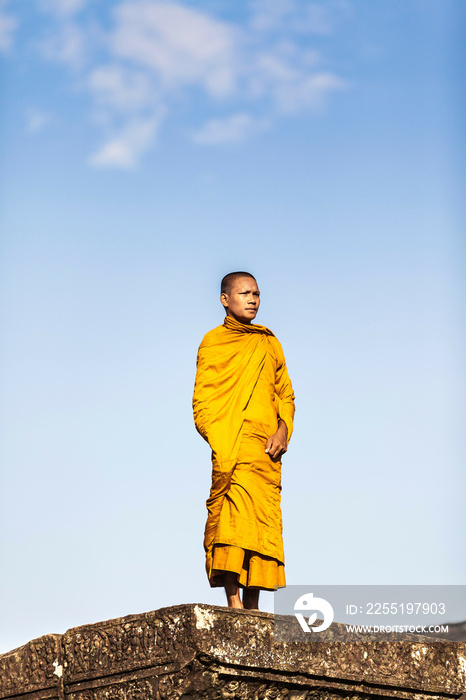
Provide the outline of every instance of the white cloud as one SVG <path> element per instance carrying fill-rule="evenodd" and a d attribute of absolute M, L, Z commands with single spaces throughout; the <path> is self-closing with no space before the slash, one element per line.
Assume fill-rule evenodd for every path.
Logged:
<path fill-rule="evenodd" d="M 295 25 L 296 31 L 308 32 L 318 34 L 329 34 L 332 30 L 332 25 L 328 10 L 320 4 L 314 3 L 310 3 L 305 7 L 302 18 L 298 20 L 299 23 Z"/>
<path fill-rule="evenodd" d="M 264 32 L 269 32 L 281 28 L 286 19 L 296 13 L 296 2 L 293 0 L 255 0 L 251 4 L 251 15 L 250 26 L 253 31 Z"/>
<path fill-rule="evenodd" d="M 27 122 L 26 127 L 27 131 L 31 134 L 37 133 L 43 130 L 52 120 L 52 116 L 51 114 L 35 108 L 29 110 L 27 117 Z"/>
<path fill-rule="evenodd" d="M 60 26 L 54 29 L 53 34 L 46 40 L 41 43 L 41 49 L 44 56 L 48 59 L 67 65 L 74 70 L 78 70 L 82 68 L 88 57 L 88 46 L 91 44 L 89 35 L 77 22 L 67 21 Z"/>
<path fill-rule="evenodd" d="M 317 51 L 303 50 L 298 46 L 290 42 L 281 42 L 274 45 L 268 51 L 258 52 L 248 74 L 249 92 L 253 98 L 265 100 L 269 102 L 277 113 L 291 113 L 306 109 L 319 109 L 324 105 L 326 96 L 335 91 L 340 90 L 346 87 L 346 83 L 333 73 L 321 70 L 322 57 Z"/>
<path fill-rule="evenodd" d="M 132 168 L 153 144 L 161 122 L 173 109 L 199 112 L 199 104 L 206 113 L 203 126 L 191 133 L 193 141 L 200 144 L 214 144 L 239 142 L 270 126 L 283 116 L 322 108 L 328 95 L 345 87 L 344 80 L 327 70 L 324 55 L 312 43 L 312 34 L 331 32 L 332 7 L 336 11 L 343 0 L 328 0 L 325 6 L 306 0 L 255 0 L 251 5 L 250 21 L 241 24 L 221 20 L 204 11 L 173 0 L 115 0 L 108 23 L 93 21 L 77 14 L 89 0 L 39 0 L 43 9 L 53 14 L 54 32 L 45 44 L 46 56 L 66 65 L 78 76 L 77 86 L 87 91 L 91 99 L 94 120 L 112 134 L 89 160 L 95 166 Z M 220 111 L 230 113 L 229 117 L 218 117 Z"/>
<path fill-rule="evenodd" d="M 317 110 L 322 108 L 328 95 L 332 92 L 343 89 L 347 87 L 347 83 L 341 80 L 332 73 L 321 72 L 308 76 L 300 74 L 293 80 L 281 82 L 274 87 L 274 98 L 277 108 L 280 112 L 290 114 L 307 109 Z"/>
<path fill-rule="evenodd" d="M 153 104 L 155 95 L 149 76 L 145 73 L 125 68 L 119 65 L 114 64 L 96 68 L 91 73 L 88 80 L 88 85 L 91 92 L 95 97 L 97 102 L 106 107 L 124 112 L 132 112 L 142 109 L 147 106 Z"/>
<path fill-rule="evenodd" d="M 193 140 L 200 144 L 212 145 L 242 141 L 252 135 L 253 133 L 266 127 L 266 122 L 254 119 L 251 115 L 244 113 L 239 113 L 230 116 L 224 119 L 213 119 L 206 122 L 198 131 L 193 134 Z"/>
<path fill-rule="evenodd" d="M 283 26 L 285 19 L 296 12 L 296 3 L 292 0 L 255 0 L 251 5 L 252 13 L 250 23 L 251 28 L 255 31 L 263 32 L 272 31 Z"/>
<path fill-rule="evenodd" d="M 268 32 L 289 33 L 289 32 L 317 34 L 327 34 L 332 31 L 331 15 L 332 3 L 327 3 L 326 7 L 316 2 L 289 0 L 256 0 L 251 3 L 252 13 L 250 24 L 252 30 L 263 33 Z"/>
<path fill-rule="evenodd" d="M 88 0 L 40 0 L 40 5 L 43 10 L 59 17 L 69 17 L 77 13 L 86 6 Z"/>
<path fill-rule="evenodd" d="M 194 84 L 203 88 L 213 96 L 228 95 L 233 90 L 235 79 L 235 30 L 227 24 L 214 19 L 198 11 L 176 3 L 154 2 L 147 0 L 122 2 L 116 11 L 116 27 L 112 39 L 112 45 L 115 55 L 146 67 L 155 72 L 164 86 L 171 88 Z"/>
<path fill-rule="evenodd" d="M 266 54 L 260 55 L 257 62 L 258 76 L 270 83 L 277 82 L 286 82 L 293 81 L 297 75 L 297 71 L 290 61 L 285 59 L 276 49 L 274 51 Z"/>
<path fill-rule="evenodd" d="M 133 169 L 137 164 L 142 154 L 150 148 L 154 143 L 159 125 L 161 121 L 162 115 L 158 115 L 160 116 L 144 120 L 140 119 L 136 119 L 130 122 L 117 134 L 113 136 L 95 153 L 91 157 L 89 161 L 92 166 L 100 168 L 111 167 L 115 167 L 123 169 Z"/>
<path fill-rule="evenodd" d="M 0 3 L 0 52 L 7 52 L 11 47 L 13 43 L 13 35 L 18 23 L 17 19 L 6 11 L 4 7 L 4 3 Z"/>

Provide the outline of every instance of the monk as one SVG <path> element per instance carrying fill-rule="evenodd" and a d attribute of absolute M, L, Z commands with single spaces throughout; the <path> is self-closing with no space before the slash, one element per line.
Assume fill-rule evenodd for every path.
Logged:
<path fill-rule="evenodd" d="M 207 574 L 211 587 L 224 587 L 229 608 L 258 609 L 260 590 L 274 590 L 285 586 L 284 561 L 280 500 L 281 484 L 281 457 L 286 451 L 293 427 L 294 396 L 280 343 L 269 328 L 252 323 L 260 307 L 260 292 L 255 278 L 248 272 L 232 272 L 222 279 L 220 300 L 226 312 L 224 323 L 206 334 L 199 347 L 193 402 L 195 427 L 212 448 L 212 485 L 207 504 L 208 515 L 205 529 L 204 544 Z"/>

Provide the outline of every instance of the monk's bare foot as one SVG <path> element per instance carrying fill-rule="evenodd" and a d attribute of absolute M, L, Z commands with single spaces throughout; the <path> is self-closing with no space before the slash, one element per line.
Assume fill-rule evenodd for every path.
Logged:
<path fill-rule="evenodd" d="M 252 610 L 259 609 L 259 597 L 260 589 L 255 589 L 245 588 L 243 594 L 243 602 L 244 608 Z"/>
<path fill-rule="evenodd" d="M 224 583 L 225 591 L 227 599 L 228 607 L 232 608 L 243 609 L 243 604 L 241 600 L 239 592 L 238 577 L 235 573 L 228 572 L 224 574 Z"/>

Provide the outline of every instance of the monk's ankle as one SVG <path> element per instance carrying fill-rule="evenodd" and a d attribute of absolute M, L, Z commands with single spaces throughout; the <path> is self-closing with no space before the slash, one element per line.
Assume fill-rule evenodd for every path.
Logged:
<path fill-rule="evenodd" d="M 255 589 L 245 589 L 243 595 L 243 603 L 244 609 L 253 610 L 259 610 L 259 605 L 258 607 L 259 599 L 259 595 L 260 591 Z"/>
<path fill-rule="evenodd" d="M 243 604 L 240 598 L 239 593 L 238 593 L 234 595 L 227 595 L 227 603 L 229 608 L 243 609 Z"/>

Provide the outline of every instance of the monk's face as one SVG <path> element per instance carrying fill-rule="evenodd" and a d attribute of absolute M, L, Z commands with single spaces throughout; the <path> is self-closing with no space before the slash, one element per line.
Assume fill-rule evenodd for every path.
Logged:
<path fill-rule="evenodd" d="M 230 292 L 221 294 L 221 301 L 226 311 L 226 315 L 232 317 L 238 321 L 245 324 L 250 324 L 257 314 L 260 304 L 260 292 L 256 282 L 253 278 L 247 277 L 240 277 L 235 280 L 231 286 Z"/>

